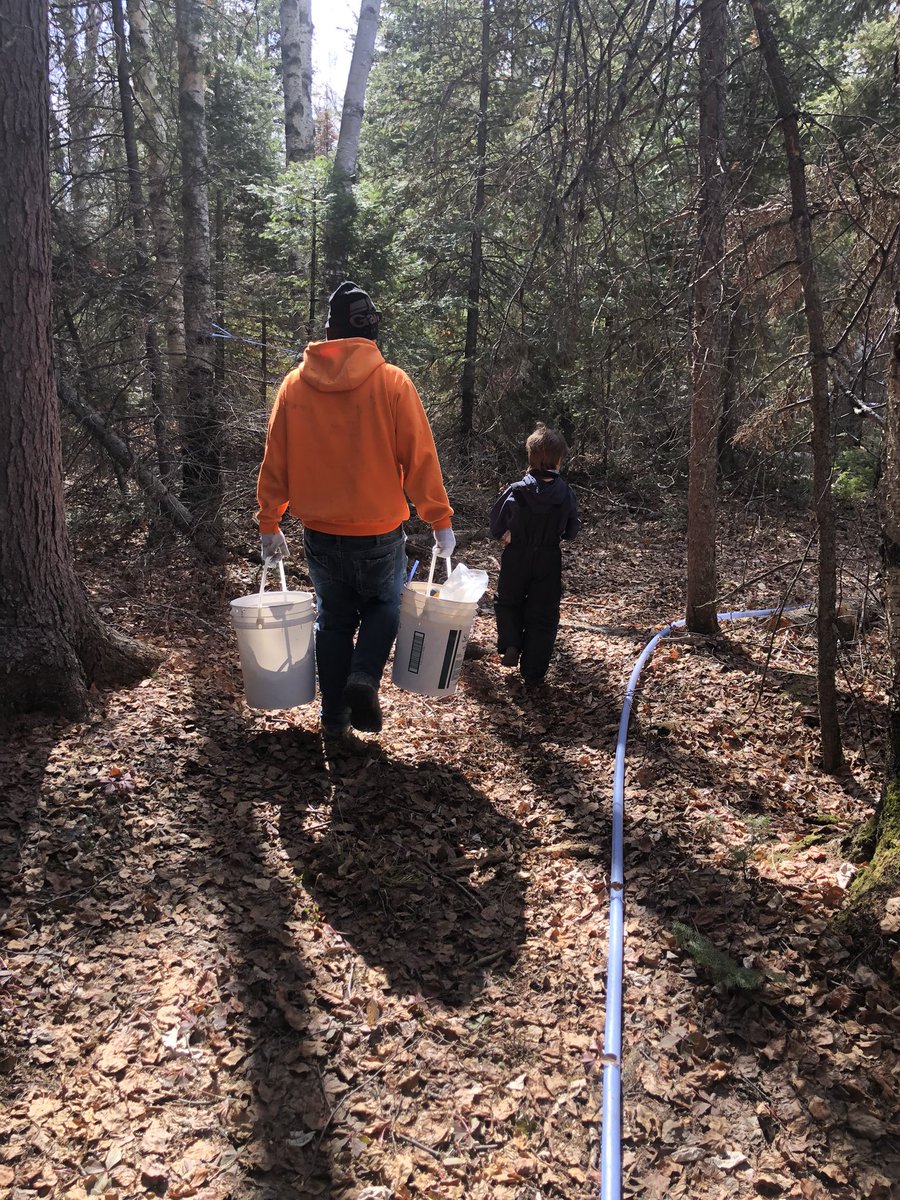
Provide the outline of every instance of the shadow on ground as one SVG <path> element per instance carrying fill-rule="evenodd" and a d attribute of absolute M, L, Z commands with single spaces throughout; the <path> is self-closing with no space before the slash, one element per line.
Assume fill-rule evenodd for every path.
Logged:
<path fill-rule="evenodd" d="M 505 818 L 456 770 L 429 760 L 412 765 L 393 759 L 370 745 L 362 745 L 332 761 L 332 822 L 322 838 L 310 839 L 295 808 L 284 806 L 281 811 L 281 840 L 303 884 L 325 918 L 369 964 L 384 971 L 389 987 L 408 994 L 420 994 L 454 1007 L 468 1002 L 483 983 L 485 970 L 502 971 L 515 963 L 524 936 L 524 887 L 520 872 L 520 857 L 525 840 L 521 826 Z"/>

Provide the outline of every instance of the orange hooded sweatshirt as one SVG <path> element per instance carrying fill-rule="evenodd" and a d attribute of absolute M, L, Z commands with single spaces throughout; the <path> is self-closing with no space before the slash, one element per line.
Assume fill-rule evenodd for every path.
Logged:
<path fill-rule="evenodd" d="M 411 380 L 401 369 L 386 362 L 374 341 L 362 337 L 308 343 L 300 366 L 283 380 L 270 417 L 264 457 L 258 478 L 259 532 L 274 534 L 287 507 L 308 529 L 351 537 L 390 532 L 410 516 L 405 492 L 415 505 L 419 516 L 436 529 L 450 527 L 453 512 L 444 485 L 433 437 L 422 403 Z"/>

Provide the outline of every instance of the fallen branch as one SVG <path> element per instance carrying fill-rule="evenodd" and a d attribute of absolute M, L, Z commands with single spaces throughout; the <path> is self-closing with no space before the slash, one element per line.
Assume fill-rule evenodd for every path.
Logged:
<path fill-rule="evenodd" d="M 160 509 L 177 528 L 193 539 L 195 535 L 195 522 L 191 513 L 167 487 L 160 478 L 138 461 L 124 441 L 108 427 L 99 413 L 78 395 L 75 388 L 61 376 L 56 383 L 60 401 L 82 427 L 107 453 L 114 463 L 127 472 L 137 483 L 146 496 L 158 504 Z"/>

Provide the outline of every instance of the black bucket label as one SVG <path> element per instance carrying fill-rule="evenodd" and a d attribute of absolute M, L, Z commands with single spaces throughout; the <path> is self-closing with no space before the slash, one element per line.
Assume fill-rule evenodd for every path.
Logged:
<path fill-rule="evenodd" d="M 409 674 L 418 674 L 420 668 L 425 638 L 424 632 L 417 630 L 413 634 L 408 667 Z"/>
<path fill-rule="evenodd" d="M 449 632 L 437 689 L 442 690 L 446 689 L 449 685 L 460 641 L 461 630 L 456 629 Z"/>

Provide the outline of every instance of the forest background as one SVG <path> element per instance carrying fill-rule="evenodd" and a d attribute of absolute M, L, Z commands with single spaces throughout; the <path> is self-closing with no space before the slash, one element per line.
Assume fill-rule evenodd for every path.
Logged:
<path fill-rule="evenodd" d="M 63 466 L 41 469 L 43 451 L 23 447 L 22 477 L 40 475 L 55 534 L 28 527 L 21 489 L 9 487 L 7 521 L 24 545 L 50 547 L 68 562 L 54 585 L 66 617 L 27 616 L 47 584 L 34 556 L 9 556 L 4 598 L 30 649 L 12 648 L 19 709 L 61 694 L 74 712 L 90 680 L 126 670 L 127 648 L 110 640 L 59 582 L 70 574 L 58 471 L 66 479 L 65 516 L 74 537 L 148 501 L 161 521 L 186 534 L 209 562 L 243 542 L 271 389 L 322 325 L 326 294 L 350 273 L 379 297 L 385 354 L 404 365 L 421 388 L 446 457 L 471 480 L 498 485 L 513 468 L 523 433 L 539 418 L 559 426 L 573 447 L 574 465 L 611 489 L 647 500 L 687 492 L 686 612 L 689 631 L 716 633 L 716 496 L 719 479 L 751 496 L 812 507 L 817 571 L 817 698 L 823 768 L 837 771 L 843 762 L 836 693 L 838 578 L 834 504 L 861 501 L 884 473 L 885 598 L 893 597 L 895 465 L 890 399 L 898 387 L 892 290 L 897 272 L 897 15 L 890 5 L 789 6 L 776 22 L 766 3 L 604 7 L 440 6 L 362 3 L 340 115 L 328 90 L 314 104 L 309 4 L 159 5 L 60 6 L 17 65 L 18 118 L 4 120 L 12 152 L 4 208 L 11 255 L 8 332 L 24 365 L 41 363 L 45 396 L 51 372 L 66 416 Z M 33 288 L 53 306 L 52 348 L 31 321 Z M 13 480 L 21 406 L 9 406 L 7 481 Z M 44 210 L 48 185 L 53 248 L 27 214 Z M 61 692 L 46 667 L 46 642 L 65 660 Z M 118 481 L 116 505 L 97 501 L 110 470 Z M 14 168 L 23 144 L 40 155 Z M 872 833 L 892 823 L 880 809 Z"/>
<path fill-rule="evenodd" d="M 846 767 L 839 703 L 841 605 L 852 592 L 851 626 L 874 612 L 887 659 L 883 787 L 851 857 L 862 864 L 853 895 L 873 954 L 890 948 L 898 888 L 900 720 L 900 327 L 898 321 L 900 26 L 895 3 L 785 4 L 631 0 L 623 4 L 445 3 L 363 0 L 344 100 L 314 91 L 311 11 L 298 1 L 50 4 L 10 0 L 0 17 L 2 341 L 0 594 L 3 710 L 86 716 L 104 686 L 138 679 L 159 661 L 161 647 L 111 631 L 103 578 L 123 558 L 172 557 L 187 604 L 211 604 L 202 572 L 255 566 L 254 481 L 273 392 L 308 340 L 322 335 L 327 292 L 348 274 L 369 290 L 383 313 L 381 348 L 414 377 L 433 423 L 466 547 L 478 545 L 486 497 L 519 471 L 522 439 L 538 418 L 559 426 L 571 444 L 571 478 L 637 537 L 666 511 L 680 549 L 674 568 L 691 631 L 716 633 L 718 512 L 755 522 L 793 522 L 805 535 L 793 563 L 761 562 L 788 600 L 799 577 L 812 588 L 819 759 L 835 779 Z M 882 569 L 853 582 L 845 563 L 871 546 L 877 524 Z"/>

